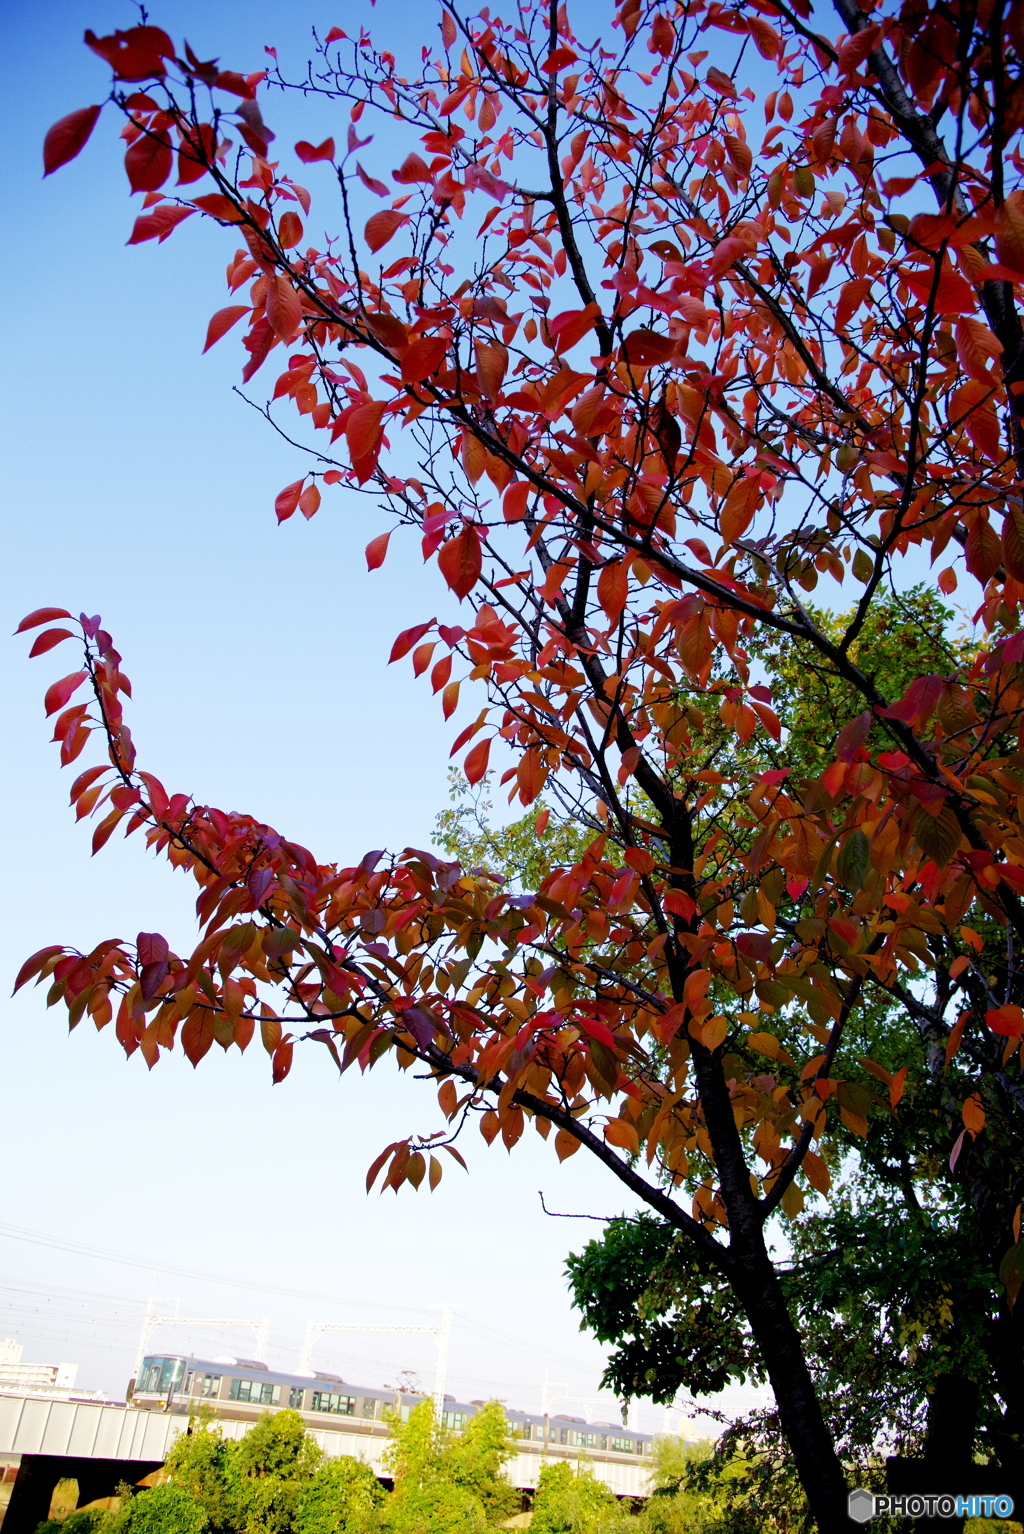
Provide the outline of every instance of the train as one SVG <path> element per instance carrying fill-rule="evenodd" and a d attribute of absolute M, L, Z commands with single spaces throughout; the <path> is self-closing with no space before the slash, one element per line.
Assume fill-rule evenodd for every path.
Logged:
<path fill-rule="evenodd" d="M 209 1361 L 182 1354 L 146 1355 L 127 1394 L 135 1409 L 191 1414 L 206 1403 L 220 1417 L 254 1421 L 264 1412 L 289 1408 L 298 1411 L 312 1428 L 339 1428 L 376 1438 L 390 1432 L 384 1415 L 397 1409 L 403 1421 L 428 1395 L 352 1385 L 338 1375 L 316 1371 L 310 1376 L 275 1372 L 259 1360 L 220 1356 Z M 603 1460 L 636 1462 L 651 1454 L 653 1437 L 620 1423 L 590 1422 L 578 1417 L 524 1412 L 505 1406 L 511 1436 L 522 1446 L 563 1457 L 580 1455 Z M 464 1402 L 444 1396 L 443 1427 L 458 1433 L 485 1403 L 480 1399 Z"/>

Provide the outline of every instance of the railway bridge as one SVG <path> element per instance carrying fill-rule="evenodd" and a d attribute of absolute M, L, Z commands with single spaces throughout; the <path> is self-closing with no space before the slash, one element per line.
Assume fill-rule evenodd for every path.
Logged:
<path fill-rule="evenodd" d="M 120 1481 L 135 1484 L 161 1466 L 174 1439 L 189 1427 L 187 1415 L 138 1409 L 123 1405 L 48 1398 L 6 1391 L 0 1393 L 0 1470 L 7 1507 L 0 1501 L 1 1534 L 33 1534 L 39 1522 L 46 1518 L 57 1481 L 68 1477 L 79 1481 L 79 1505 L 113 1494 Z M 355 1420 L 350 1425 L 306 1426 L 328 1458 L 351 1454 L 378 1472 L 387 1437 L 368 1433 Z M 542 1466 L 554 1460 L 590 1461 L 576 1448 L 554 1443 L 521 1446 L 506 1468 L 512 1483 L 526 1491 L 534 1489 Z M 602 1456 L 589 1466 L 617 1497 L 647 1496 L 649 1464 Z M 252 1423 L 223 1417 L 218 1423 L 226 1438 L 240 1439 Z"/>

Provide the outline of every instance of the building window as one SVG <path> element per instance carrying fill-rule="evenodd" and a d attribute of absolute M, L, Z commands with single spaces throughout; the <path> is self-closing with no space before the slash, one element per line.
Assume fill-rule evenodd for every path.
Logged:
<path fill-rule="evenodd" d="M 300 1387 L 291 1387 L 289 1391 L 289 1407 L 293 1409 L 301 1409 L 303 1404 L 304 1390 Z"/>
<path fill-rule="evenodd" d="M 234 1401 L 260 1405 L 278 1405 L 280 1398 L 281 1386 L 256 1380 L 231 1379 L 228 1398 Z"/>
<path fill-rule="evenodd" d="M 319 1391 L 314 1391 L 312 1395 L 312 1410 L 316 1412 L 325 1412 L 340 1415 L 351 1416 L 355 1414 L 355 1398 L 339 1394 Z"/>
<path fill-rule="evenodd" d="M 200 1394 L 205 1398 L 212 1398 L 219 1395 L 222 1376 L 207 1374 L 203 1377 Z"/>
<path fill-rule="evenodd" d="M 613 1451 L 624 1453 L 631 1453 L 635 1452 L 635 1447 L 634 1442 L 631 1438 L 617 1437 L 613 1437 L 610 1441 L 610 1446 Z"/>
<path fill-rule="evenodd" d="M 464 1429 L 467 1418 L 467 1414 L 459 1412 L 449 1411 L 445 1411 L 442 1418 L 443 1426 L 451 1431 L 460 1432 Z"/>

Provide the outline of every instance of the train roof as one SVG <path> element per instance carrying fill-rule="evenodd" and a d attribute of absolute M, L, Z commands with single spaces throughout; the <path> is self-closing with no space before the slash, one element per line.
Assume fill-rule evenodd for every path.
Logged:
<path fill-rule="evenodd" d="M 149 1354 L 145 1357 L 181 1360 L 188 1371 L 224 1375 L 229 1369 L 233 1377 L 251 1377 L 262 1381 L 295 1387 L 302 1386 L 313 1389 L 329 1386 L 357 1398 L 367 1398 L 395 1404 L 399 1399 L 411 1405 L 433 1399 L 431 1394 L 357 1385 L 336 1374 L 321 1372 L 305 1375 L 271 1370 L 260 1361 L 224 1356 L 211 1359 L 202 1359 L 191 1355 L 166 1352 Z M 592 1427 L 625 1434 L 637 1439 L 652 1441 L 652 1435 L 619 1423 L 598 1422 L 590 1423 L 584 1418 L 559 1413 L 549 1415 L 547 1420 L 569 1423 L 579 1427 Z M 461 1402 L 446 1394 L 444 1401 L 445 1412 L 472 1414 L 484 1403 L 480 1400 Z M 544 1415 L 505 1405 L 507 1417 L 516 1421 L 542 1424 L 545 1420 Z"/>

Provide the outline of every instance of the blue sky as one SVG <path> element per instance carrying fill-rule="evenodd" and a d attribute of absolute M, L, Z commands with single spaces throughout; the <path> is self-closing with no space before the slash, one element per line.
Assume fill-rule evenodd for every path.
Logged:
<path fill-rule="evenodd" d="M 136 688 L 130 716 L 141 759 L 171 787 L 213 804 L 251 811 L 326 857 L 352 861 L 372 846 L 427 845 L 435 813 L 444 806 L 450 726 L 407 668 L 385 665 L 393 635 L 449 601 L 412 547 L 394 543 L 385 570 L 367 576 L 362 548 L 383 525 L 379 513 L 336 490 L 313 523 L 274 524 L 273 495 L 299 472 L 295 457 L 230 390 L 241 368 L 237 337 L 200 356 L 208 316 L 226 301 L 223 274 L 233 242 L 194 219 L 163 246 L 124 247 L 133 219 L 113 119 L 103 122 L 80 160 L 43 182 L 40 143 L 53 120 L 104 95 L 105 68 L 80 42 L 86 25 L 101 33 L 132 23 L 131 8 L 105 0 L 8 0 L 3 20 L 4 337 L 2 490 L 6 531 L 2 597 L 8 634 L 31 608 L 52 602 L 103 614 Z M 67 1029 L 32 990 L 0 1011 L 3 1071 L 0 1332 L 18 1336 L 30 1358 L 79 1360 L 81 1384 L 123 1391 L 146 1296 L 177 1298 L 183 1315 L 272 1315 L 272 1361 L 293 1367 L 306 1319 L 429 1321 L 421 1307 L 446 1299 L 463 1307 L 453 1338 L 449 1389 L 536 1403 L 545 1377 L 577 1397 L 595 1394 L 603 1350 L 579 1334 L 561 1273 L 564 1256 L 598 1228 L 543 1218 L 536 1189 L 557 1209 L 612 1212 L 624 1201 L 580 1156 L 560 1168 L 540 1143 L 524 1142 L 511 1162 L 502 1150 L 471 1146 L 471 1177 L 449 1173 L 437 1195 L 365 1196 L 363 1171 L 380 1147 L 409 1128 L 435 1128 L 431 1095 L 389 1071 L 339 1083 L 307 1049 L 284 1087 L 271 1088 L 265 1055 L 209 1057 L 197 1073 L 175 1056 L 149 1075 L 138 1056 L 126 1063 L 111 1034 Z M 23 640 L 5 642 L 3 974 L 41 945 L 160 930 L 183 947 L 193 934 L 192 889 L 129 841 L 90 859 L 87 828 L 74 826 L 40 701 L 61 653 L 29 663 Z M 328 7 L 168 2 L 151 19 L 234 69 L 261 68 L 265 42 L 300 64 L 311 20 L 325 28 L 339 18 Z M 322 1360 L 372 1384 L 410 1365 L 431 1379 L 430 1344 L 357 1337 Z M 428 7 L 381 2 L 372 21 L 379 36 L 408 38 L 433 20 Z M 275 102 L 266 112 L 283 142 L 332 131 L 328 113 L 296 114 Z M 251 1347 L 245 1336 L 195 1335 L 208 1352 Z M 66 1249 L 78 1242 L 122 1254 L 141 1266 Z M 662 1412 L 642 1407 L 633 1419 L 658 1427 Z M 56 1236 L 56 1248 L 23 1238 L 26 1230 Z M 167 1274 L 167 1266 L 211 1276 L 210 1281 Z"/>

